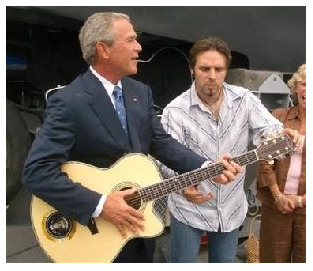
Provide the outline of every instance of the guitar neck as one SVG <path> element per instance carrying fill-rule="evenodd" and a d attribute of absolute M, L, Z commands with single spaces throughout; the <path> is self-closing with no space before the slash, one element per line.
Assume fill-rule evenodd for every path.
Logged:
<path fill-rule="evenodd" d="M 218 162 L 210 164 L 206 167 L 197 169 L 190 172 L 185 173 L 181 175 L 170 178 L 158 183 L 142 188 L 138 191 L 141 198 L 144 202 L 147 202 L 167 195 L 173 192 L 175 192 L 186 187 L 196 185 L 204 180 L 208 180 L 217 176 L 223 173 L 224 168 L 222 162 Z M 232 160 L 241 166 L 252 164 L 259 160 L 256 151 L 252 150 L 240 156 L 233 158 Z"/>

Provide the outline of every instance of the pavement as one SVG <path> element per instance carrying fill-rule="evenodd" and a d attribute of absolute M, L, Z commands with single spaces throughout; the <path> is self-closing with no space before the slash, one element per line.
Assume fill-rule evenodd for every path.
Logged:
<path fill-rule="evenodd" d="M 51 262 L 44 253 L 41 249 L 38 243 L 34 233 L 32 229 L 30 217 L 30 208 L 31 194 L 23 188 L 22 188 L 10 203 L 9 207 L 7 208 L 6 215 L 6 263 L 47 263 Z"/>

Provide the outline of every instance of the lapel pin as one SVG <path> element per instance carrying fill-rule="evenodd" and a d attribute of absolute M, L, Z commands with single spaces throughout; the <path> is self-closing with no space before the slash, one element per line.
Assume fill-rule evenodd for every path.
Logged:
<path fill-rule="evenodd" d="M 137 98 L 133 98 L 131 99 L 135 102 L 137 102 Z"/>

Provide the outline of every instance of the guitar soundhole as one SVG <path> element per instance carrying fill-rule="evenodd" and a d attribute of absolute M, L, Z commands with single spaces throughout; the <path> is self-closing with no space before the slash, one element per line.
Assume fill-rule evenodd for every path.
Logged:
<path fill-rule="evenodd" d="M 137 210 L 144 211 L 144 210 L 146 207 L 147 203 L 142 201 L 142 199 L 138 191 L 135 192 L 135 193 L 126 197 L 125 198 L 126 203 L 132 207 Z M 138 184 L 131 182 L 122 182 L 124 183 L 120 183 L 112 189 L 112 192 L 119 191 L 123 191 L 129 189 L 134 189 L 132 188 L 140 189 L 140 187 Z"/>
<path fill-rule="evenodd" d="M 135 193 L 126 197 L 125 198 L 126 203 L 132 207 L 137 210 L 139 210 L 141 206 L 141 199 L 138 193 L 139 192 L 135 192 Z M 128 189 L 132 189 L 134 187 L 123 187 L 123 188 L 119 190 L 123 191 Z"/>
<path fill-rule="evenodd" d="M 47 217 L 46 223 L 46 227 L 47 231 L 53 238 L 60 239 L 67 237 L 68 237 L 73 229 L 73 221 L 59 212 L 54 212 Z"/>
<path fill-rule="evenodd" d="M 127 204 L 133 207 L 134 209 L 139 210 L 141 206 L 141 199 L 138 193 L 139 192 L 135 192 L 134 194 L 129 196 L 125 198 Z"/>

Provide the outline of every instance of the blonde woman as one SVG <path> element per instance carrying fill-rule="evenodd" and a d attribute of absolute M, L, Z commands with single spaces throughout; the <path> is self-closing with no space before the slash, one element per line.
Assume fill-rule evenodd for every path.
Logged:
<path fill-rule="evenodd" d="M 257 197 L 262 201 L 262 214 L 260 237 L 260 262 L 306 262 L 306 138 L 306 64 L 302 64 L 299 68 L 288 82 L 289 85 L 295 97 L 296 105 L 291 108 L 283 108 L 273 111 L 273 115 L 283 123 L 285 128 L 290 128 L 298 131 L 303 140 L 303 145 L 292 155 L 286 159 L 277 161 L 272 165 L 263 162 L 259 164 L 258 185 Z"/>

